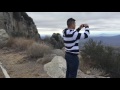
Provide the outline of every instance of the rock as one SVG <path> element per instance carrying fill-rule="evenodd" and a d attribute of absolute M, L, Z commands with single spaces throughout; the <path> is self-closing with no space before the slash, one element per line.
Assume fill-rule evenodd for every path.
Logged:
<path fill-rule="evenodd" d="M 41 38 L 40 37 L 40 35 L 39 35 L 35 24 L 32 18 L 27 15 L 27 13 L 23 12 L 0 12 L 0 29 L 5 29 L 8 34 L 9 35 L 15 37 L 21 37 L 19 36 L 24 37 L 22 36 L 26 37 L 30 38 L 29 37 L 37 39 Z"/>
<path fill-rule="evenodd" d="M 59 56 L 55 56 L 52 60 L 52 61 L 44 65 L 44 69 L 50 77 L 55 78 L 65 78 L 66 72 L 66 61 L 63 57 Z"/>
<path fill-rule="evenodd" d="M 0 47 L 6 46 L 5 45 L 8 41 L 10 37 L 9 36 L 5 30 L 4 29 L 0 29 Z"/>
<path fill-rule="evenodd" d="M 39 58 L 39 60 L 38 58 L 36 62 L 40 64 L 42 63 L 43 59 L 44 58 Z"/>
<path fill-rule="evenodd" d="M 91 74 L 91 72 L 90 71 L 86 71 L 86 74 Z"/>
<path fill-rule="evenodd" d="M 96 78 L 110 78 L 110 77 L 98 76 L 93 76 Z"/>
<path fill-rule="evenodd" d="M 50 55 L 46 55 L 42 58 L 40 58 L 36 61 L 38 62 L 36 63 L 45 64 L 49 62 L 56 56 L 58 55 L 55 54 L 48 54 Z"/>
<path fill-rule="evenodd" d="M 65 52 L 62 50 L 58 49 L 54 49 L 52 52 L 52 53 L 57 55 L 58 56 L 62 56 L 64 59 L 65 55 Z"/>
<path fill-rule="evenodd" d="M 88 75 L 84 73 L 80 70 L 78 70 L 77 78 L 95 78 L 94 75 Z"/>
<path fill-rule="evenodd" d="M 82 58 L 83 57 L 79 54 L 78 53 L 78 57 L 81 61 Z"/>
<path fill-rule="evenodd" d="M 94 75 L 88 75 L 84 73 L 80 70 L 78 70 L 77 78 L 111 78 L 109 77 L 100 76 Z"/>

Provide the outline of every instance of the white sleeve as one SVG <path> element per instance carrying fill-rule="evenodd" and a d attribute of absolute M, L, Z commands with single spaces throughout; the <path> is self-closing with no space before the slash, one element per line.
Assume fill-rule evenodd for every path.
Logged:
<path fill-rule="evenodd" d="M 89 28 L 85 28 L 85 32 L 83 33 L 81 33 L 80 39 L 85 39 L 89 37 L 90 33 Z"/>

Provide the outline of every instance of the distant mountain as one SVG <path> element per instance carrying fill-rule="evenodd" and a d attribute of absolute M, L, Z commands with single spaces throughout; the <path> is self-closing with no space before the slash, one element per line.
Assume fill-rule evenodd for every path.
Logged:
<path fill-rule="evenodd" d="M 104 37 L 106 36 L 96 37 L 90 37 L 94 40 L 99 41 L 101 40 L 105 45 L 116 46 L 120 46 L 120 35 L 116 35 L 118 36 L 110 36 Z"/>
<path fill-rule="evenodd" d="M 116 47 L 120 46 L 120 35 L 116 35 L 118 36 L 103 36 L 93 37 L 89 37 L 95 41 L 102 41 L 104 45 L 115 46 Z M 80 46 L 83 46 L 85 42 L 89 40 L 90 39 L 85 39 L 87 40 L 81 40 L 80 42 Z"/>

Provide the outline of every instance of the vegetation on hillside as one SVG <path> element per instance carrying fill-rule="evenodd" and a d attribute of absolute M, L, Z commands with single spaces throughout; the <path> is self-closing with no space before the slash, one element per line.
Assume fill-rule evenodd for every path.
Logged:
<path fill-rule="evenodd" d="M 6 47 L 12 48 L 18 51 L 26 51 L 28 56 L 32 58 L 40 58 L 44 56 L 44 54 L 50 54 L 52 49 L 52 47 L 46 44 L 41 42 L 41 43 L 34 40 L 34 39 L 20 38 L 15 38 L 11 37 L 8 41 L 6 45 Z"/>
<path fill-rule="evenodd" d="M 81 53 L 84 63 L 86 63 L 90 65 L 90 67 L 93 67 L 101 69 L 107 72 L 112 77 L 120 77 L 120 49 L 117 49 L 113 47 L 109 46 L 104 46 L 101 41 L 97 42 L 92 40 L 93 39 L 89 39 L 84 45 L 83 50 L 82 48 Z"/>

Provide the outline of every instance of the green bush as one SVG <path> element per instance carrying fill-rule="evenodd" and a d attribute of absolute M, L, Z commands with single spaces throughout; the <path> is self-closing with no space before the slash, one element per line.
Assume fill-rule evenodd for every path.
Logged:
<path fill-rule="evenodd" d="M 93 39 L 89 39 L 84 45 L 83 50 L 81 50 L 81 54 L 84 61 L 86 63 L 90 64 L 91 67 L 93 67 L 105 70 L 106 72 L 110 74 L 111 77 L 120 77 L 120 49 L 115 49 L 114 47 L 108 46 L 103 45 L 101 41 L 97 42 L 92 40 Z"/>
<path fill-rule="evenodd" d="M 64 46 L 64 44 L 62 36 L 58 33 L 53 33 L 51 37 L 47 36 L 42 40 L 47 44 L 48 44 L 54 48 L 57 49 L 62 49 Z"/>
<path fill-rule="evenodd" d="M 61 49 L 65 46 L 64 45 L 63 39 L 59 33 L 53 33 L 53 34 L 50 38 L 50 42 L 53 46 L 53 47 L 57 49 Z"/>

